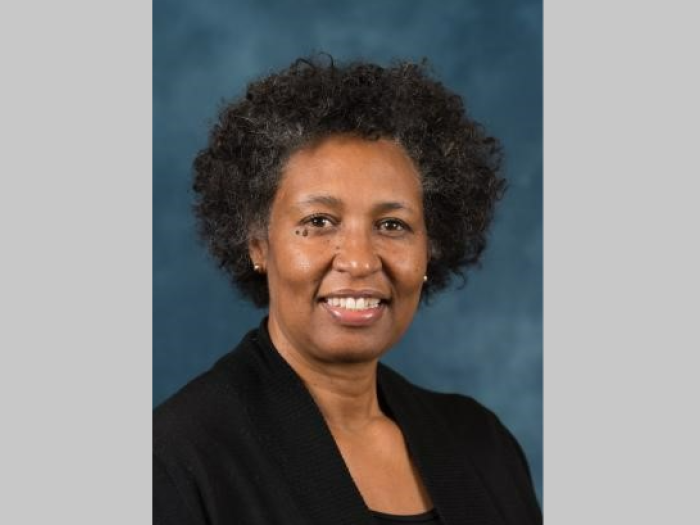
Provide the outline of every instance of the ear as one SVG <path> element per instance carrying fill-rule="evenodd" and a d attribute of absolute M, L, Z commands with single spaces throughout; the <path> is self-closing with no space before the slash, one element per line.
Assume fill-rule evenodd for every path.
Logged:
<path fill-rule="evenodd" d="M 267 266 L 268 246 L 268 243 L 266 239 L 255 237 L 250 240 L 248 244 L 249 256 L 253 265 L 259 265 L 264 272 Z"/>

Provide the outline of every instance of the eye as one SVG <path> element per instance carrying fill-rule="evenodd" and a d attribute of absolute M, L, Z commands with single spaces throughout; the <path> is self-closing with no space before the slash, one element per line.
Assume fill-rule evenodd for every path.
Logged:
<path fill-rule="evenodd" d="M 304 219 L 303 223 L 315 228 L 323 229 L 334 225 L 334 221 L 329 217 L 325 215 L 314 215 Z"/>
<path fill-rule="evenodd" d="M 378 229 L 382 231 L 391 232 L 400 232 L 409 231 L 410 229 L 406 224 L 406 223 L 398 219 L 390 218 L 381 220 L 378 224 Z"/>

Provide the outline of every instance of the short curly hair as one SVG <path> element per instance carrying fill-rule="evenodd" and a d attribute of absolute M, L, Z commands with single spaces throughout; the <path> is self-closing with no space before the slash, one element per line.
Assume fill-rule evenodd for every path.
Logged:
<path fill-rule="evenodd" d="M 394 61 L 388 68 L 366 62 L 337 63 L 327 54 L 298 59 L 287 68 L 248 84 L 245 96 L 224 106 L 211 130 L 207 147 L 198 153 L 194 162 L 195 214 L 199 223 L 199 232 L 215 258 L 241 293 L 259 307 L 268 306 L 269 298 L 266 277 L 255 272 L 249 257 L 248 244 L 252 236 L 264 232 L 283 167 L 291 155 L 307 145 L 332 135 L 349 134 L 370 140 L 385 138 L 398 140 L 418 168 L 423 190 L 424 212 L 431 249 L 427 281 L 423 287 L 422 298 L 425 302 L 436 292 L 446 288 L 455 274 L 466 283 L 465 271 L 478 263 L 486 244 L 486 233 L 493 216 L 494 206 L 505 190 L 505 180 L 499 176 L 503 153 L 499 141 L 486 134 L 482 126 L 467 116 L 462 99 L 430 76 L 427 59 L 420 62 Z"/>

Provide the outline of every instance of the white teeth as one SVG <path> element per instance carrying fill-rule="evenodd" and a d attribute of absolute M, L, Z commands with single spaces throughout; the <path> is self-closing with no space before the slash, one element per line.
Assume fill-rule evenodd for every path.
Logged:
<path fill-rule="evenodd" d="M 337 307 L 354 310 L 361 310 L 378 307 L 381 299 L 375 298 L 371 298 L 361 297 L 357 298 L 347 297 L 332 297 L 327 299 L 328 304 L 332 306 Z"/>

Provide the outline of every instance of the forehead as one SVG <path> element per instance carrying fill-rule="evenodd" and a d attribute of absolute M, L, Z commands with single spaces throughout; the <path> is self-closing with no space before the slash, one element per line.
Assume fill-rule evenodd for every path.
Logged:
<path fill-rule="evenodd" d="M 395 142 L 387 139 L 367 140 L 355 137 L 339 136 L 328 138 L 313 146 L 305 148 L 291 155 L 282 171 L 282 177 L 277 198 L 298 200 L 311 193 L 324 193 L 338 197 L 342 200 L 368 199 L 374 200 L 400 196 L 404 200 L 422 200 L 422 194 L 419 174 L 414 164 L 402 146 Z"/>

